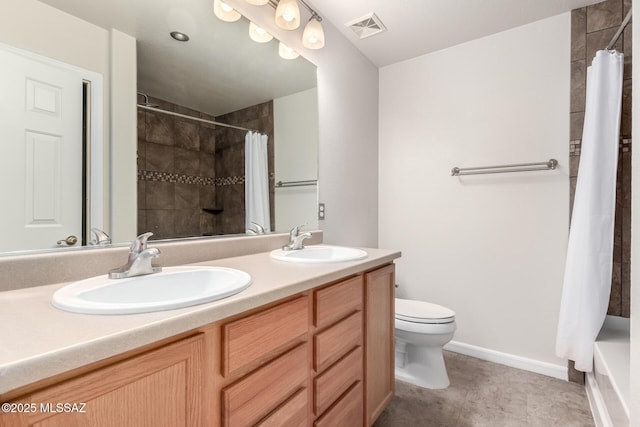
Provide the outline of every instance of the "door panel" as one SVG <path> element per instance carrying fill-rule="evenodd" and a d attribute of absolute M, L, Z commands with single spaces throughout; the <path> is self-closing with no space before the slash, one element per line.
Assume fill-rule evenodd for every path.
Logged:
<path fill-rule="evenodd" d="M 37 249 L 57 246 L 58 241 L 70 235 L 82 236 L 82 192 L 84 179 L 82 172 L 82 145 L 83 79 L 79 71 L 75 71 L 24 56 L 17 52 L 0 49 L 0 166 L 0 180 L 3 198 L 10 201 L 0 215 L 0 251 Z"/>

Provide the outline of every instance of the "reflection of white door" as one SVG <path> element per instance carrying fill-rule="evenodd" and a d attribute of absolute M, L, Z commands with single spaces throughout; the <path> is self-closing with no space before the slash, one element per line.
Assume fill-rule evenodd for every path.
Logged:
<path fill-rule="evenodd" d="M 83 80 L 80 73 L 23 56 L 16 52 L 0 50 L 0 180 L 2 187 L 3 208 L 0 212 L 0 252 L 55 247 L 57 242 L 72 235 L 82 239 L 82 211 L 83 165 L 82 144 Z"/>

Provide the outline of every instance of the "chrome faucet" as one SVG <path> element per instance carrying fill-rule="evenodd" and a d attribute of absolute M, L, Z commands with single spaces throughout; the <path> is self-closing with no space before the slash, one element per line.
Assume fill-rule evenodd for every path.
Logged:
<path fill-rule="evenodd" d="M 289 235 L 289 243 L 281 248 L 284 251 L 299 250 L 304 249 L 303 241 L 308 238 L 312 237 L 311 233 L 307 232 L 303 233 L 300 233 L 300 226 L 295 226 L 290 230 Z"/>
<path fill-rule="evenodd" d="M 97 228 L 91 228 L 91 232 L 94 237 L 89 243 L 89 245 L 96 246 L 103 246 L 108 245 L 112 243 L 110 236 L 105 232 Z"/>
<path fill-rule="evenodd" d="M 257 223 L 251 221 L 252 227 L 246 230 L 246 233 L 252 235 L 261 235 L 265 234 L 265 230 L 263 226 Z"/>
<path fill-rule="evenodd" d="M 159 266 L 155 266 L 151 264 L 152 260 L 160 255 L 160 250 L 156 248 L 147 248 L 147 239 L 153 235 L 151 231 L 139 236 L 132 241 L 130 248 L 128 262 L 124 265 L 109 272 L 109 279 L 118 279 L 156 273 L 163 269 Z"/>

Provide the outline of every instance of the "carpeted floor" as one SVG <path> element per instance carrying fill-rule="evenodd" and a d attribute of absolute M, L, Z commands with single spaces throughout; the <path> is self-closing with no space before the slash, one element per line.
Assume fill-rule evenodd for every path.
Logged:
<path fill-rule="evenodd" d="M 519 426 L 562 427 L 594 426 L 584 387 L 576 384 L 446 351 L 445 359 L 451 384 L 449 388 L 442 390 L 430 390 L 396 381 L 396 395 L 393 401 L 377 420 L 373 427 L 411 427 L 434 426 L 458 427 L 477 426 L 498 427 L 502 426 L 515 427 Z"/>

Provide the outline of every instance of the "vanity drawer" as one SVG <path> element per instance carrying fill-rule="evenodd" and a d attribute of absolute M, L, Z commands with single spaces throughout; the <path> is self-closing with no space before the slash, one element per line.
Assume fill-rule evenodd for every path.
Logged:
<path fill-rule="evenodd" d="M 323 328 L 355 311 L 361 310 L 363 302 L 363 279 L 361 275 L 353 278 L 333 285 L 315 292 L 314 323 L 317 328 Z"/>
<path fill-rule="evenodd" d="M 266 418 L 257 424 L 258 427 L 297 427 L 307 425 L 307 417 L 308 413 L 307 409 L 308 395 L 307 389 L 301 389 L 287 401 L 274 411 Z"/>
<path fill-rule="evenodd" d="M 322 414 L 335 400 L 339 396 L 349 389 L 352 385 L 358 381 L 362 381 L 363 359 L 363 354 L 362 347 L 359 346 L 353 350 L 346 356 L 328 369 L 314 380 L 314 411 L 316 415 Z"/>
<path fill-rule="evenodd" d="M 344 355 L 350 350 L 357 346 L 362 344 L 362 312 L 358 311 L 350 316 L 322 332 L 315 335 L 314 340 L 314 367 L 317 373 L 321 372 Z"/>
<path fill-rule="evenodd" d="M 226 376 L 297 339 L 304 339 L 308 329 L 309 309 L 308 298 L 301 297 L 255 314 L 224 325 L 222 329 L 223 339 L 223 359 L 222 374 Z"/>
<path fill-rule="evenodd" d="M 314 427 L 330 427 L 341 426 L 358 427 L 363 425 L 363 389 L 362 382 L 357 382 L 321 417 L 314 422 Z"/>
<path fill-rule="evenodd" d="M 243 427 L 254 424 L 275 409 L 284 402 L 299 389 L 305 387 L 307 382 L 307 344 L 302 344 L 280 357 L 228 387 L 222 390 L 222 402 L 223 406 L 222 417 L 224 426 L 238 426 Z"/>

